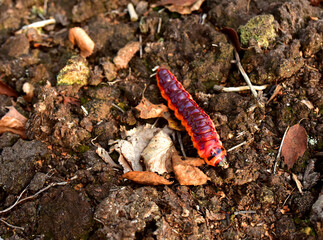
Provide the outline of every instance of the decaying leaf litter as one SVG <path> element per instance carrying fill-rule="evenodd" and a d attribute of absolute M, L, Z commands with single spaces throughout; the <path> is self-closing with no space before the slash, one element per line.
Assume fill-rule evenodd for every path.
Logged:
<path fill-rule="evenodd" d="M 0 235 L 4 239 L 13 236 L 23 238 L 38 235 L 56 239 L 88 238 L 92 239 L 113 238 L 189 238 L 230 239 L 234 236 L 239 238 L 288 239 L 316 239 L 322 234 L 322 200 L 319 196 L 321 189 L 319 178 L 323 164 L 319 160 L 322 155 L 322 76 L 322 54 L 321 7 L 311 5 L 310 1 L 261 2 L 183 1 L 180 7 L 171 1 L 159 1 L 160 6 L 153 9 L 147 1 L 132 2 L 139 20 L 132 22 L 127 12 L 129 2 L 86 1 L 65 3 L 58 1 L 52 3 L 16 1 L 2 3 L 1 14 L 0 60 L 1 81 L 19 94 L 17 96 L 0 95 L 0 115 L 2 119 L 12 106 L 26 118 L 26 140 L 11 132 L 1 133 L 0 180 L 1 210 L 10 209 L 1 214 Z M 96 154 L 97 146 L 110 150 L 112 141 L 127 139 L 122 133 L 149 124 L 160 129 L 171 125 L 168 118 L 143 119 L 135 108 L 145 98 L 154 105 L 164 104 L 151 71 L 156 66 L 165 66 L 174 73 L 197 102 L 212 118 L 226 149 L 233 149 L 228 155 L 230 167 L 226 170 L 204 166 L 197 168 L 207 177 L 204 186 L 180 186 L 173 172 L 160 175 L 174 184 L 167 186 L 149 187 L 123 180 L 121 169 L 109 165 Z M 290 169 L 284 164 L 286 159 L 277 157 L 286 129 L 299 123 L 307 132 L 307 144 L 305 154 L 300 154 L 300 148 L 287 148 L 289 153 L 299 152 Z M 238 68 L 240 63 L 253 85 L 267 86 L 266 90 L 257 90 L 257 101 L 266 102 L 262 109 L 249 91 L 231 92 L 214 92 L 215 85 L 227 88 L 246 86 Z M 69 29 L 81 27 L 95 45 L 86 50 L 79 46 L 73 46 L 68 37 Z M 181 138 L 172 138 L 172 143 L 181 156 L 181 141 L 187 156 L 196 157 L 196 152 L 186 132 L 180 132 Z M 216 31 L 225 27 L 237 30 L 244 50 L 239 52 L 240 61 L 236 59 L 234 47 L 223 33 Z M 122 154 L 111 152 L 110 156 L 116 164 Z M 33 197 L 14 206 L 20 193 L 23 198 Z M 38 22 L 40 29 L 24 27 Z M 42 21 L 51 17 L 56 20 Z M 196 10 L 192 7 L 202 3 Z M 140 157 L 139 163 L 145 169 Z"/>

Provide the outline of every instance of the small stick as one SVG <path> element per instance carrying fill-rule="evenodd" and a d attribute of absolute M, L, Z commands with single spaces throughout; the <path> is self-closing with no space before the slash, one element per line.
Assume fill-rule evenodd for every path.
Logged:
<path fill-rule="evenodd" d="M 56 22 L 56 20 L 54 19 L 47 19 L 49 20 L 38 21 L 40 22 L 35 22 L 31 24 L 23 26 L 21 29 L 16 32 L 16 34 L 18 34 L 22 33 L 23 30 L 30 28 L 40 28 L 51 24 L 55 24 Z"/>
<path fill-rule="evenodd" d="M 246 144 L 247 143 L 249 142 L 247 141 L 245 141 L 233 147 L 226 151 L 228 152 L 232 151 L 237 148 L 241 147 L 241 146 Z"/>
<path fill-rule="evenodd" d="M 204 25 L 206 17 L 207 17 L 207 14 L 205 13 L 203 13 L 200 18 L 200 22 L 198 22 L 202 25 Z"/>
<path fill-rule="evenodd" d="M 276 170 L 278 163 L 278 161 L 280 157 L 282 146 L 286 135 L 289 128 L 289 125 L 286 129 L 282 139 L 282 141 L 280 145 L 279 150 L 277 155 L 276 160 L 274 167 L 273 173 L 276 174 Z"/>
<path fill-rule="evenodd" d="M 119 110 L 120 110 L 124 115 L 125 111 L 117 105 L 113 103 L 112 102 L 112 106 Z"/>
<path fill-rule="evenodd" d="M 215 85 L 214 84 L 213 89 L 217 91 L 228 92 L 236 92 L 248 90 L 251 88 L 248 86 L 231 87 L 224 87 L 219 85 Z M 255 90 L 262 90 L 266 89 L 268 85 L 263 85 L 259 86 L 253 86 Z"/>
<path fill-rule="evenodd" d="M 127 6 L 130 17 L 130 19 L 133 23 L 134 22 L 138 20 L 138 16 L 136 12 L 132 3 L 129 3 Z"/>
<path fill-rule="evenodd" d="M 234 215 L 243 214 L 256 214 L 256 211 L 250 210 L 246 211 L 240 211 L 234 212 Z"/>
<path fill-rule="evenodd" d="M 143 54 L 142 41 L 142 36 L 140 33 L 139 38 L 139 45 L 140 43 L 139 48 L 140 57 L 141 59 Z"/>
<path fill-rule="evenodd" d="M 157 33 L 158 35 L 160 33 L 162 22 L 162 18 L 159 18 L 158 20 Z"/>
<path fill-rule="evenodd" d="M 23 190 L 17 199 L 16 202 L 9 207 L 1 211 L 0 210 L 0 214 L 1 214 L 5 213 L 9 211 L 17 205 L 27 200 L 32 199 L 36 197 L 41 193 L 45 191 L 54 186 L 61 185 L 65 185 L 69 183 L 67 182 L 55 182 L 50 184 L 44 188 L 41 189 L 33 195 L 26 197 L 22 199 L 20 199 L 24 192 L 27 190 L 28 186 Z"/>
<path fill-rule="evenodd" d="M 243 68 L 241 64 L 239 55 L 236 49 L 234 49 L 235 56 L 236 60 L 236 65 L 237 65 L 239 70 L 244 78 L 246 82 L 250 88 L 251 91 L 254 97 L 257 99 L 257 93 L 252 84 L 247 74 Z"/>
<path fill-rule="evenodd" d="M 180 132 L 177 131 L 177 137 L 180 145 L 181 151 L 185 159 L 186 157 L 187 159 L 187 156 L 184 149 L 182 141 Z"/>
<path fill-rule="evenodd" d="M 82 111 L 83 110 L 85 116 L 88 116 L 89 113 L 88 112 L 82 104 L 81 106 Z"/>
<path fill-rule="evenodd" d="M 20 230 L 24 231 L 24 228 L 22 227 L 16 226 L 9 223 L 4 220 L 4 218 L 0 218 L 0 221 L 9 227 L 16 229 L 20 229 Z"/>

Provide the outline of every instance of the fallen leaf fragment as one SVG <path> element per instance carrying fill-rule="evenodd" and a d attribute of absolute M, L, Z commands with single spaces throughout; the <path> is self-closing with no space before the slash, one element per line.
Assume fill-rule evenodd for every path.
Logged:
<path fill-rule="evenodd" d="M 295 182 L 298 189 L 301 194 L 303 195 L 302 187 L 303 189 L 303 187 L 300 181 L 297 176 L 293 173 L 292 174 L 292 178 Z"/>
<path fill-rule="evenodd" d="M 122 69 L 127 68 L 129 62 L 133 57 L 139 50 L 140 46 L 140 43 L 138 42 L 131 42 L 129 43 L 118 51 L 117 55 L 113 60 L 114 64 L 115 64 L 117 69 Z"/>
<path fill-rule="evenodd" d="M 9 96 L 18 97 L 18 96 L 17 92 L 7 85 L 0 80 L 0 94 Z"/>
<path fill-rule="evenodd" d="M 140 113 L 139 117 L 143 119 L 147 119 L 161 117 L 162 113 L 169 110 L 168 109 L 167 106 L 163 105 L 165 104 L 160 104 L 156 105 L 150 102 L 147 98 L 143 97 L 140 103 L 135 107 Z"/>
<path fill-rule="evenodd" d="M 199 10 L 200 7 L 204 1 L 205 0 L 162 0 L 156 3 L 157 4 L 152 5 L 152 7 L 157 6 L 165 6 L 169 11 L 173 12 L 177 12 L 181 14 L 190 14 L 191 12 Z"/>
<path fill-rule="evenodd" d="M 110 148 L 116 151 L 122 155 L 127 162 L 134 171 L 142 171 L 143 169 L 141 165 L 140 160 L 141 154 L 155 134 L 161 129 L 155 128 L 148 124 L 144 126 L 140 126 L 124 132 L 126 140 L 122 139 L 117 141 L 115 145 Z M 124 164 L 120 162 L 121 165 L 125 165 Z"/>
<path fill-rule="evenodd" d="M 186 164 L 185 161 L 182 161 L 181 158 L 176 151 L 173 153 L 172 160 L 173 170 L 175 174 L 175 177 L 181 185 L 202 185 L 206 183 L 206 182 L 211 179 L 205 175 L 201 170 L 196 167 Z"/>
<path fill-rule="evenodd" d="M 168 122 L 170 128 L 174 130 L 183 131 L 184 127 L 178 124 L 177 123 L 177 122 L 173 120 L 169 111 L 168 107 L 163 104 L 159 104 L 157 105 L 150 102 L 147 98 L 143 97 L 140 103 L 135 107 L 140 113 L 139 117 L 143 119 L 147 119 L 154 118 L 162 117 L 166 119 Z"/>
<path fill-rule="evenodd" d="M 0 134 L 1 134 L 5 132 L 11 132 L 19 135 L 23 138 L 25 138 L 25 127 L 27 120 L 28 119 L 21 114 L 13 107 L 8 107 L 9 111 L 0 119 Z"/>
<path fill-rule="evenodd" d="M 299 124 L 296 124 L 290 128 L 287 133 L 284 141 L 282 147 L 281 153 L 284 158 L 284 161 L 286 165 L 287 165 L 289 169 L 296 163 L 297 159 L 303 155 L 307 148 L 307 133 L 305 129 Z"/>
<path fill-rule="evenodd" d="M 169 181 L 163 177 L 153 172 L 141 171 L 131 171 L 133 172 L 128 172 L 122 175 L 122 177 L 133 181 L 140 184 L 147 185 L 170 185 L 174 182 Z"/>
<path fill-rule="evenodd" d="M 96 152 L 104 161 L 105 162 L 113 167 L 120 168 L 120 166 L 116 164 L 110 156 L 108 152 L 98 144 L 96 145 L 97 147 Z"/>
<path fill-rule="evenodd" d="M 162 174 L 166 172 L 168 173 L 172 171 L 172 168 L 171 159 L 173 143 L 171 139 L 168 134 L 162 130 L 154 136 L 151 140 L 148 145 L 141 154 L 144 160 L 144 163 L 146 167 L 146 171 L 155 172 L 159 173 L 157 174 Z"/>
<path fill-rule="evenodd" d="M 78 27 L 74 27 L 69 30 L 69 38 L 70 42 L 74 45 L 76 44 L 80 49 L 81 51 L 80 55 L 85 58 L 91 55 L 93 52 L 95 45 L 91 38 L 88 35 L 82 28 Z"/>
<path fill-rule="evenodd" d="M 199 158 L 197 158 L 187 157 L 183 162 L 186 164 L 197 167 L 199 167 L 205 164 L 205 161 L 203 159 Z"/>

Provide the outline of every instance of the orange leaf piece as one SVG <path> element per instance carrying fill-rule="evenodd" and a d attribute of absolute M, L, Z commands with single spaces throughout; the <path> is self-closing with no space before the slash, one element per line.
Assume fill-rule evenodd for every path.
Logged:
<path fill-rule="evenodd" d="M 122 175 L 122 177 L 133 181 L 140 184 L 147 185 L 170 185 L 174 182 L 169 181 L 163 177 L 153 172 L 143 171 L 130 171 L 132 172 L 128 172 Z"/>
<path fill-rule="evenodd" d="M 181 158 L 176 151 L 175 151 L 172 157 L 173 170 L 175 174 L 175 177 L 181 185 L 202 185 L 206 183 L 206 182 L 211 179 L 205 175 L 199 168 L 189 165 L 183 161 L 182 162 Z"/>
<path fill-rule="evenodd" d="M 85 31 L 82 28 L 78 27 L 74 27 L 69 30 L 69 38 L 70 42 L 74 45 L 76 44 L 80 49 L 81 51 L 80 55 L 85 58 L 91 55 L 94 49 L 95 45 L 95 44 Z"/>
<path fill-rule="evenodd" d="M 303 155 L 307 148 L 307 133 L 305 129 L 299 124 L 296 124 L 290 128 L 287 133 L 285 137 L 285 139 L 283 143 L 281 152 L 284 159 L 285 164 L 287 165 L 289 169 L 296 163 L 297 159 Z"/>
<path fill-rule="evenodd" d="M 28 119 L 21 114 L 13 107 L 9 107 L 9 112 L 6 113 L 0 120 L 0 134 L 4 133 L 5 132 L 11 132 L 17 134 L 18 134 L 23 138 L 25 138 L 25 127 L 27 120 Z"/>
<path fill-rule="evenodd" d="M 166 105 L 162 104 L 156 105 L 150 102 L 147 98 L 143 97 L 143 98 L 139 104 L 135 107 L 140 113 L 140 115 L 139 117 L 143 119 L 147 119 L 161 117 L 162 113 L 169 110 L 168 109 Z"/>
<path fill-rule="evenodd" d="M 187 157 L 186 160 L 183 161 L 184 163 L 192 166 L 199 167 L 205 164 L 205 161 L 203 159 L 199 158 L 197 158 Z"/>
<path fill-rule="evenodd" d="M 170 128 L 175 130 L 182 131 L 184 130 L 184 127 L 178 124 L 177 123 L 177 122 L 173 120 L 167 106 L 163 104 L 160 104 L 156 105 L 150 102 L 147 98 L 143 97 L 143 98 L 139 104 L 135 107 L 140 113 L 139 117 L 143 119 L 147 119 L 161 117 L 165 118 L 168 122 Z"/>

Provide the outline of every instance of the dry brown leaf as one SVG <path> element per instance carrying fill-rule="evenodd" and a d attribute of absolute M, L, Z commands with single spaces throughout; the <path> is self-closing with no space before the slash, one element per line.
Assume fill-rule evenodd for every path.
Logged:
<path fill-rule="evenodd" d="M 186 164 L 197 167 L 199 167 L 205 164 L 205 161 L 203 159 L 199 158 L 197 158 L 187 157 L 183 162 Z"/>
<path fill-rule="evenodd" d="M 118 51 L 117 55 L 113 60 L 114 64 L 115 64 L 117 69 L 120 69 L 127 68 L 129 62 L 140 48 L 140 43 L 138 42 L 131 42 Z"/>
<path fill-rule="evenodd" d="M 139 126 L 123 133 L 125 139 L 127 140 L 122 139 L 115 142 L 116 144 L 111 147 L 110 152 L 114 150 L 121 154 L 134 171 L 142 171 L 143 169 L 140 162 L 141 154 L 155 134 L 161 130 L 148 124 L 144 126 Z M 119 161 L 121 165 L 125 166 L 123 165 L 125 164 Z"/>
<path fill-rule="evenodd" d="M 0 94 L 9 96 L 18 97 L 18 96 L 17 92 L 7 85 L 0 80 Z"/>
<path fill-rule="evenodd" d="M 167 106 L 163 105 L 165 104 L 160 104 L 156 105 L 150 102 L 147 98 L 143 97 L 140 103 L 135 107 L 140 113 L 139 117 L 143 119 L 147 119 L 161 117 L 162 113 L 169 110 L 168 109 Z"/>
<path fill-rule="evenodd" d="M 173 12 L 177 12 L 181 14 L 190 14 L 191 12 L 199 10 L 199 9 L 204 1 L 205 0 L 162 0 L 156 3 L 157 4 L 152 5 L 152 7 L 157 6 L 165 6 L 169 11 Z"/>
<path fill-rule="evenodd" d="M 122 177 L 133 181 L 140 184 L 147 185 L 170 185 L 174 182 L 169 181 L 161 176 L 153 172 L 141 171 L 131 171 L 133 172 L 128 172 L 122 175 Z"/>
<path fill-rule="evenodd" d="M 27 120 L 28 119 L 21 114 L 13 107 L 8 107 L 9 111 L 8 113 L 7 113 L 1 118 L 0 123 L 0 134 L 4 133 L 5 132 L 11 132 L 17 134 L 18 134 L 23 138 L 25 138 L 25 127 Z"/>
<path fill-rule="evenodd" d="M 168 122 L 170 128 L 174 130 L 180 131 L 184 131 L 184 127 L 173 120 L 169 111 L 168 107 L 163 104 L 160 104 L 156 105 L 150 102 L 147 98 L 143 97 L 143 98 L 139 104 L 135 107 L 140 113 L 139 117 L 143 119 L 147 119 L 161 117 L 165 118 Z"/>
<path fill-rule="evenodd" d="M 93 52 L 95 45 L 91 38 L 88 35 L 82 28 L 78 27 L 75 27 L 69 30 L 69 38 L 70 42 L 74 45 L 76 44 L 80 49 L 81 51 L 80 55 L 85 58 L 91 55 Z"/>
<path fill-rule="evenodd" d="M 206 183 L 206 182 L 211 179 L 205 175 L 201 170 L 196 167 L 186 164 L 183 160 L 182 162 L 181 158 L 176 151 L 173 154 L 172 158 L 173 170 L 175 174 L 175 177 L 181 185 L 202 185 Z"/>
<path fill-rule="evenodd" d="M 146 147 L 142 153 L 142 156 L 144 160 L 144 163 L 146 167 L 146 171 L 155 172 L 159 174 L 167 173 L 172 171 L 171 157 L 172 153 L 173 143 L 171 139 L 167 133 L 164 133 L 166 132 L 162 130 L 154 136 L 151 140 L 147 147 Z"/>
<path fill-rule="evenodd" d="M 290 128 L 287 133 L 285 137 L 285 139 L 283 143 L 281 153 L 284 158 L 284 161 L 286 165 L 287 165 L 289 169 L 294 165 L 298 158 L 302 156 L 306 150 L 307 148 L 307 133 L 305 129 L 299 124 L 296 124 Z"/>

